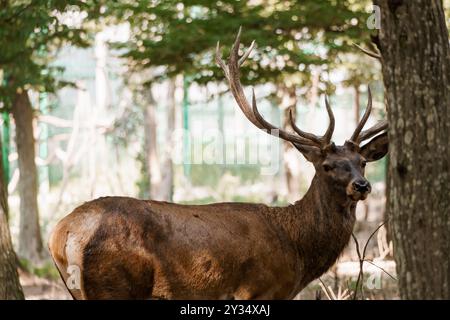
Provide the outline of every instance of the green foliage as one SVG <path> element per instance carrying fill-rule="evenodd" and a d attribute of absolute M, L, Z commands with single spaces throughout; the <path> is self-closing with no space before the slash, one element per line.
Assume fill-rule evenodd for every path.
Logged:
<path fill-rule="evenodd" d="M 60 279 L 60 276 L 58 271 L 53 262 L 49 261 L 45 262 L 42 266 L 33 266 L 30 261 L 27 260 L 22 258 L 21 260 L 20 258 L 20 266 L 26 271 L 39 277 L 54 280 Z"/>
<path fill-rule="evenodd" d="M 88 32 L 82 26 L 71 25 L 70 17 L 84 17 L 84 22 L 98 15 L 98 5 L 95 5 L 96 1 L 77 1 L 43 0 L 17 1 L 0 1 L 0 42 L 2 46 L 0 53 L 0 102 L 5 107 L 9 106 L 15 93 L 19 90 L 33 89 L 37 91 L 48 92 L 54 92 L 58 87 L 68 84 L 62 81 L 57 81 L 61 68 L 50 66 L 50 62 L 56 50 L 64 44 L 68 43 L 79 46 L 87 46 L 89 42 Z"/>
<path fill-rule="evenodd" d="M 132 36 L 129 42 L 116 45 L 126 50 L 124 56 L 130 60 L 133 69 L 138 70 L 157 67 L 164 67 L 163 71 L 154 80 L 179 74 L 189 75 L 194 81 L 201 83 L 223 79 L 223 74 L 214 63 L 214 51 L 217 41 L 224 44 L 223 52 L 226 56 L 239 27 L 243 27 L 242 43 L 248 45 L 256 39 L 257 47 L 253 56 L 243 67 L 242 80 L 244 84 L 255 84 L 286 79 L 286 75 L 296 75 L 289 80 L 297 84 L 303 84 L 309 81 L 308 67 L 312 65 L 326 66 L 336 57 L 337 53 L 352 51 L 351 42 L 360 42 L 370 36 L 365 24 L 368 14 L 364 12 L 366 2 L 344 1 L 329 0 L 325 1 L 289 1 L 277 2 L 265 0 L 251 2 L 230 0 L 216 1 L 199 0 L 169 1 L 141 1 L 135 4 L 124 2 L 109 4 L 106 11 L 119 19 L 130 23 Z"/>

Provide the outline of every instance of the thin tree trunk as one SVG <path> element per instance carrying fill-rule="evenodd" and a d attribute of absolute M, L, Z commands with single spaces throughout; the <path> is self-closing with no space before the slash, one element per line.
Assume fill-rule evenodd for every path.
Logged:
<path fill-rule="evenodd" d="M 450 53 L 448 31 L 446 26 L 442 1 L 430 0 L 403 1 L 399 0 L 373 0 L 381 8 L 381 27 L 378 38 L 374 39 L 378 46 L 382 55 L 383 74 L 388 104 L 389 135 L 390 145 L 389 180 L 389 212 L 394 242 L 394 249 L 401 297 L 407 299 L 450 299 L 450 177 L 449 173 L 450 163 L 449 127 L 450 123 Z"/>
<path fill-rule="evenodd" d="M 158 156 L 157 143 L 157 135 L 156 106 L 156 102 L 154 99 L 151 88 L 148 88 L 143 95 L 145 97 L 144 102 L 145 102 L 144 113 L 145 151 L 145 157 L 147 177 L 147 184 L 149 188 L 148 193 L 149 198 L 156 198 L 160 189 L 161 181 L 162 178 Z"/>
<path fill-rule="evenodd" d="M 355 121 L 355 125 L 357 126 L 360 120 L 360 92 L 359 87 L 360 86 L 356 85 L 354 87 L 354 103 Z"/>
<path fill-rule="evenodd" d="M 223 97 L 220 93 L 217 98 L 217 108 L 218 106 L 217 115 L 218 117 L 217 122 L 220 135 L 222 142 L 221 150 L 224 161 L 226 158 L 226 144 L 225 127 L 224 129 L 225 121 L 224 106 L 223 101 Z M 226 173 L 225 160 L 221 166 L 221 173 L 222 175 Z"/>
<path fill-rule="evenodd" d="M 24 295 L 19 280 L 17 269 L 17 258 L 13 249 L 7 218 L 8 211 L 7 194 L 7 186 L 4 175 L 3 163 L 0 161 L 0 300 L 17 300 L 24 299 Z M 0 160 L 2 155 L 1 137 L 0 139 Z"/>
<path fill-rule="evenodd" d="M 19 256 L 28 260 L 34 263 L 40 263 L 43 257 L 43 248 L 39 222 L 38 203 L 37 199 L 38 191 L 37 168 L 35 162 L 35 141 L 33 133 L 33 112 L 27 91 L 24 91 L 16 95 L 12 108 L 12 114 L 15 121 L 16 129 L 16 144 L 18 156 L 18 165 L 20 173 L 19 183 L 20 209 Z"/>
<path fill-rule="evenodd" d="M 158 200 L 162 200 L 171 201 L 173 194 L 173 167 L 172 156 L 173 146 L 172 135 L 175 129 L 175 123 L 176 101 L 175 97 L 176 87 L 176 79 L 174 78 L 169 80 L 168 86 L 167 99 L 167 117 L 166 115 L 167 123 L 165 141 L 165 148 L 164 155 L 162 163 L 162 178 Z"/>
<path fill-rule="evenodd" d="M 290 142 L 283 141 L 284 153 L 284 168 L 288 193 L 288 201 L 295 201 L 299 196 L 300 192 L 299 183 L 300 183 L 298 173 L 293 170 L 293 163 L 298 156 L 298 152 L 294 148 Z M 283 93 L 281 106 L 282 106 L 284 116 L 283 117 L 283 128 L 289 131 L 293 131 L 290 124 L 289 115 L 289 110 L 291 110 L 295 121 L 297 98 L 295 90 L 295 87 L 283 87 L 281 91 Z"/>

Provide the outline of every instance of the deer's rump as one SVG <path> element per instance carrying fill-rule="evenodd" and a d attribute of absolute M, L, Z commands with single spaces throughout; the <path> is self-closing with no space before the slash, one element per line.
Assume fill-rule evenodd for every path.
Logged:
<path fill-rule="evenodd" d="M 158 298 L 167 299 L 272 298 L 290 298 L 293 294 L 297 264 L 295 250 L 283 233 L 268 222 L 263 213 L 268 209 L 265 205 L 228 203 L 199 206 L 181 205 L 155 201 L 145 201 L 123 197 L 105 197 L 83 204 L 58 223 L 50 238 L 49 247 L 58 269 L 74 297 L 81 299 L 143 299 Z"/>

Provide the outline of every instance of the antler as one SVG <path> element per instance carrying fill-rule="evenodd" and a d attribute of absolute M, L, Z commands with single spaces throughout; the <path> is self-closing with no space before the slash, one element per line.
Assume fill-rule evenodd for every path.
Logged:
<path fill-rule="evenodd" d="M 379 133 L 388 129 L 388 122 L 385 120 L 379 122 L 371 128 L 364 131 L 359 135 L 359 143 L 372 137 Z"/>
<path fill-rule="evenodd" d="M 387 129 L 388 127 L 388 121 L 384 120 L 378 123 L 369 129 L 362 131 L 362 130 L 370 115 L 372 108 L 372 97 L 370 87 L 368 87 L 368 103 L 364 114 L 356 128 L 349 141 L 358 145 L 365 140 L 366 140 Z"/>
<path fill-rule="evenodd" d="M 335 120 L 334 115 L 328 101 L 328 99 L 325 95 L 325 103 L 328 116 L 330 120 L 329 125 L 324 136 L 320 137 L 313 134 L 305 132 L 296 126 L 292 113 L 292 108 L 289 112 L 290 122 L 292 127 L 297 134 L 303 137 L 315 142 L 318 147 L 323 148 L 330 144 L 331 140 L 334 130 L 335 124 Z"/>
<path fill-rule="evenodd" d="M 239 58 L 239 51 L 240 39 L 242 28 L 239 29 L 236 39 L 231 49 L 227 64 L 223 61 L 220 52 L 220 46 L 218 41 L 216 49 L 216 63 L 223 69 L 225 76 L 228 81 L 231 91 L 238 105 L 248 120 L 260 129 L 268 133 L 281 138 L 292 143 L 297 147 L 304 146 L 310 146 L 323 148 L 330 143 L 334 128 L 335 123 L 333 113 L 326 99 L 326 106 L 330 121 L 327 131 L 323 137 L 319 137 L 313 134 L 305 132 L 298 128 L 295 124 L 290 109 L 290 120 L 292 127 L 297 134 L 291 133 L 275 126 L 265 120 L 258 111 L 254 90 L 252 94 L 252 104 L 251 108 L 246 98 L 240 80 L 240 67 L 248 57 L 255 44 L 255 41 L 252 42 L 248 50 Z"/>

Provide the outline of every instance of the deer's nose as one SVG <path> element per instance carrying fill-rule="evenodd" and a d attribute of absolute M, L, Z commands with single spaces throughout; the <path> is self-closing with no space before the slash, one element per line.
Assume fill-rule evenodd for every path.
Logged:
<path fill-rule="evenodd" d="M 362 193 L 371 191 L 370 190 L 370 184 L 368 181 L 362 180 L 357 180 L 353 182 L 353 186 L 355 190 Z"/>

